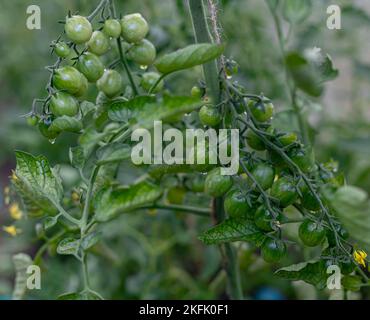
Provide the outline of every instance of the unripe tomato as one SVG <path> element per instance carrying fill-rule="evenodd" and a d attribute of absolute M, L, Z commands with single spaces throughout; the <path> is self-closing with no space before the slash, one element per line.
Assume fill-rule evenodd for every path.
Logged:
<path fill-rule="evenodd" d="M 179 205 L 183 203 L 186 194 L 186 190 L 184 188 L 180 187 L 175 187 L 168 190 L 166 198 L 169 203 L 171 204 L 175 204 Z"/>
<path fill-rule="evenodd" d="M 246 139 L 249 146 L 253 149 L 258 151 L 262 151 L 266 149 L 264 142 L 255 134 L 252 130 L 248 129 L 246 135 Z"/>
<path fill-rule="evenodd" d="M 79 90 L 75 94 L 76 97 L 81 97 L 85 95 L 87 93 L 89 84 L 87 79 L 81 72 L 81 85 Z"/>
<path fill-rule="evenodd" d="M 88 50 L 92 53 L 99 56 L 103 55 L 107 52 L 108 52 L 110 48 L 110 44 L 109 39 L 103 32 L 99 31 L 94 31 L 91 37 L 91 38 L 87 44 L 88 48 Z"/>
<path fill-rule="evenodd" d="M 193 175 L 189 181 L 188 186 L 192 192 L 199 193 L 200 193 L 204 192 L 205 182 L 205 180 L 203 176 L 201 175 L 195 175 L 194 177 Z"/>
<path fill-rule="evenodd" d="M 273 230 L 272 223 L 273 219 L 274 221 L 274 216 L 272 212 L 267 208 L 263 205 L 261 205 L 257 210 L 255 213 L 254 218 L 255 225 L 260 229 L 267 232 Z"/>
<path fill-rule="evenodd" d="M 130 59 L 131 59 L 136 63 L 142 66 L 146 66 L 151 65 L 154 61 L 156 57 L 156 49 L 152 43 L 148 40 L 144 39 L 138 43 L 134 45 L 133 45 L 128 54 Z"/>
<path fill-rule="evenodd" d="M 89 22 L 87 18 L 77 15 L 76 15 L 69 18 L 67 18 L 65 26 L 65 31 L 68 38 L 76 44 L 82 44 L 90 40 L 90 39 L 92 35 L 92 26 L 90 22 Z"/>
<path fill-rule="evenodd" d="M 119 38 L 120 35 L 122 30 L 121 27 L 121 25 L 119 21 L 114 19 L 107 19 L 104 24 L 103 31 L 108 37 L 117 38 Z"/>
<path fill-rule="evenodd" d="M 279 202 L 280 206 L 285 207 L 289 206 L 295 202 L 298 196 L 294 183 L 289 178 L 285 177 L 281 177 L 281 178 L 274 182 L 271 189 L 271 196 L 279 200 Z"/>
<path fill-rule="evenodd" d="M 205 192 L 211 196 L 214 197 L 220 197 L 222 196 L 232 187 L 233 183 L 231 176 L 225 175 L 221 175 L 220 169 L 219 167 L 214 169 L 208 173 L 205 182 Z"/>
<path fill-rule="evenodd" d="M 99 78 L 100 79 L 104 72 L 104 66 L 99 57 L 89 52 L 85 53 L 79 57 L 78 64 L 77 66 L 79 71 L 86 77 L 88 81 L 92 82 L 96 82 Z"/>
<path fill-rule="evenodd" d="M 261 248 L 261 253 L 264 260 L 269 263 L 276 263 L 280 261 L 286 254 L 286 246 L 284 242 L 280 240 L 267 238 L 264 242 Z"/>
<path fill-rule="evenodd" d="M 125 40 L 130 43 L 137 43 L 144 39 L 146 36 L 149 30 L 149 28 L 148 24 L 145 19 L 144 19 L 140 13 L 134 13 L 136 14 L 132 14 L 124 16 L 121 20 L 122 35 Z"/>
<path fill-rule="evenodd" d="M 206 105 L 202 106 L 202 107 L 199 112 L 199 116 L 200 120 L 203 125 L 211 127 L 215 127 L 221 122 L 222 118 L 221 114 L 217 108 L 212 106 Z"/>
<path fill-rule="evenodd" d="M 227 194 L 225 198 L 224 205 L 225 212 L 231 217 L 244 217 L 250 215 L 252 215 L 252 207 L 249 205 L 246 194 L 239 190 L 232 190 L 227 193 Z"/>
<path fill-rule="evenodd" d="M 68 116 L 74 116 L 78 113 L 79 109 L 79 105 L 77 100 L 72 96 L 66 93 L 62 92 L 59 92 L 55 94 L 51 97 L 49 108 L 50 106 L 50 111 L 57 117 L 65 115 Z"/>
<path fill-rule="evenodd" d="M 307 246 L 312 247 L 319 245 L 324 240 L 326 233 L 324 228 L 320 223 L 312 221 L 307 219 L 303 222 L 302 223 L 299 228 L 299 237 L 303 243 Z"/>
<path fill-rule="evenodd" d="M 329 246 L 331 247 L 335 247 L 336 245 L 336 241 L 335 236 L 333 231 L 328 229 L 327 231 L 326 229 L 326 234 Z M 340 238 L 345 240 L 349 238 L 349 234 L 347 230 L 339 225 L 337 225 L 336 228 L 337 233 Z"/>
<path fill-rule="evenodd" d="M 97 81 L 97 85 L 98 89 L 104 93 L 107 97 L 112 98 L 119 94 L 122 90 L 123 85 L 123 81 L 121 76 L 117 71 L 113 70 L 106 70 L 101 78 Z"/>
<path fill-rule="evenodd" d="M 272 186 L 274 179 L 275 175 L 275 171 L 273 167 L 269 165 L 264 163 L 260 163 L 254 168 L 253 168 L 252 172 L 251 172 L 255 179 L 262 188 L 263 190 L 267 190 L 268 189 Z"/>
<path fill-rule="evenodd" d="M 27 124 L 31 126 L 36 126 L 39 122 L 39 117 L 36 115 L 31 115 L 27 117 Z"/>
<path fill-rule="evenodd" d="M 287 146 L 297 141 L 297 134 L 293 132 L 288 132 L 278 137 L 278 139 L 283 146 Z"/>
<path fill-rule="evenodd" d="M 54 50 L 58 57 L 64 58 L 68 57 L 71 51 L 68 45 L 64 42 L 60 41 L 55 44 Z"/>
<path fill-rule="evenodd" d="M 314 167 L 314 162 L 312 158 L 313 156 L 311 152 L 309 150 L 300 148 L 295 148 L 289 152 L 289 155 L 291 159 L 303 172 L 307 173 L 312 171 Z"/>
<path fill-rule="evenodd" d="M 191 90 L 191 96 L 195 98 L 201 98 L 202 96 L 202 90 L 197 86 L 193 86 Z"/>
<path fill-rule="evenodd" d="M 266 103 L 261 101 L 256 102 L 251 100 L 248 102 L 248 106 L 252 114 L 257 121 L 261 122 L 265 122 L 270 121 L 273 115 L 274 109 L 273 103 L 269 102 Z"/>
<path fill-rule="evenodd" d="M 62 90 L 74 95 L 75 94 L 81 90 L 81 86 L 83 85 L 82 81 L 83 81 L 81 74 L 78 70 L 71 66 L 66 66 L 60 68 L 56 70 L 53 78 L 53 84 L 57 89 Z"/>
<path fill-rule="evenodd" d="M 303 187 L 300 187 L 301 195 L 302 193 L 301 201 L 301 205 L 306 209 L 312 211 L 317 211 L 320 209 L 320 205 L 318 201 L 311 192 L 305 183 L 304 183 Z"/>
<path fill-rule="evenodd" d="M 343 275 L 347 275 L 351 274 L 354 270 L 355 269 L 355 265 L 349 258 L 348 260 L 340 262 L 340 268 L 341 272 Z"/>
<path fill-rule="evenodd" d="M 145 91 L 149 92 L 153 85 L 157 82 L 161 75 L 155 72 L 147 72 L 143 74 L 141 81 L 141 86 Z M 153 92 L 153 93 L 157 93 L 163 89 L 164 84 L 163 80 L 161 80 L 156 87 Z"/>
<path fill-rule="evenodd" d="M 39 122 L 39 126 L 38 127 L 41 134 L 46 138 L 50 140 L 52 140 L 56 138 L 60 133 L 58 132 L 48 130 L 52 122 L 52 118 L 48 118 Z"/>

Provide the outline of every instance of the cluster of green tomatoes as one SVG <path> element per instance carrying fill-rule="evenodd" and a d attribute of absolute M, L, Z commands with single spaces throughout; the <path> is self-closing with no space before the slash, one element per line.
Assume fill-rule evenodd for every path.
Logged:
<path fill-rule="evenodd" d="M 207 172 L 204 185 L 205 192 L 212 197 L 224 197 L 224 209 L 229 218 L 246 218 L 253 221 L 256 226 L 264 233 L 266 237 L 261 247 L 261 254 L 265 261 L 272 263 L 280 261 L 286 254 L 287 248 L 286 243 L 281 236 L 281 225 L 289 220 L 284 213 L 285 208 L 293 205 L 307 213 L 300 224 L 298 235 L 303 244 L 309 247 L 315 247 L 321 245 L 327 237 L 329 247 L 336 247 L 335 234 L 324 222 L 320 203 L 299 175 L 295 173 L 279 153 L 268 147 L 259 134 L 248 128 L 243 136 L 244 146 L 248 146 L 248 156 L 242 161 L 249 175 L 240 166 L 238 176 L 221 175 L 220 167 L 215 167 Z M 282 132 L 272 127 L 271 122 L 274 111 L 274 105 L 267 99 L 245 99 L 241 109 L 250 113 L 263 132 L 263 136 L 285 153 L 306 176 L 315 181 L 314 187 L 316 194 L 320 196 L 320 186 L 327 184 L 335 184 L 335 173 L 331 169 L 316 165 L 311 153 L 299 140 L 297 134 L 293 132 Z M 199 119 L 204 126 L 215 127 L 219 125 L 222 119 L 221 110 L 205 104 L 199 112 Z M 338 235 L 345 240 L 349 236 L 346 230 L 338 224 L 336 226 Z M 348 261 L 343 269 L 350 271 L 354 266 L 352 262 Z M 194 94 L 199 94 L 198 89 L 194 88 Z M 243 140 L 239 147 L 243 149 Z"/>
<path fill-rule="evenodd" d="M 125 56 L 144 69 L 153 63 L 156 57 L 156 48 L 150 41 L 145 38 L 149 31 L 148 22 L 138 13 L 126 15 L 121 19 L 106 19 L 101 30 L 93 30 L 93 26 L 86 17 L 75 15 L 66 18 L 65 27 L 65 32 L 68 42 L 58 40 L 53 45 L 54 52 L 59 58 L 58 66 L 54 69 L 50 85 L 49 94 L 42 116 L 38 116 L 34 111 L 27 121 L 32 125 L 37 125 L 42 134 L 49 139 L 54 139 L 59 135 L 61 128 L 58 118 L 63 117 L 74 117 L 77 121 L 79 117 L 79 99 L 87 94 L 89 83 L 95 84 L 101 95 L 106 99 L 112 99 L 124 92 L 124 79 L 118 71 L 105 66 L 101 58 L 112 49 L 111 42 L 118 39 L 123 48 Z M 140 84 L 143 90 L 148 92 L 161 76 L 155 72 L 146 72 L 142 75 Z M 60 63 L 71 56 L 74 48 L 77 56 L 69 61 L 74 62 L 61 66 Z M 83 128 L 74 121 L 74 126 L 69 130 L 78 132 Z M 162 90 L 163 82 L 159 82 L 154 91 Z M 82 47 L 82 53 L 77 52 L 77 46 Z"/>

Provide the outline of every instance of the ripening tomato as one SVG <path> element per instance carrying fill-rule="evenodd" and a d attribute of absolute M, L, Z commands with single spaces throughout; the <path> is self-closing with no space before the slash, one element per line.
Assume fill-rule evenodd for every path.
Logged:
<path fill-rule="evenodd" d="M 156 49 L 152 43 L 148 40 L 144 39 L 132 46 L 128 54 L 129 58 L 133 60 L 136 63 L 142 66 L 147 66 L 152 65 L 156 57 Z"/>
<path fill-rule="evenodd" d="M 252 216 L 253 212 L 253 207 L 249 204 L 248 199 L 246 194 L 240 190 L 234 189 L 236 190 L 232 190 L 227 193 L 224 202 L 224 208 L 226 213 L 231 217 L 239 217 Z"/>
<path fill-rule="evenodd" d="M 150 90 L 153 86 L 159 79 L 161 77 L 160 74 L 159 74 L 155 72 L 147 72 L 143 74 L 140 85 L 145 91 L 149 92 Z M 157 85 L 153 92 L 153 93 L 157 93 L 161 91 L 163 89 L 164 85 L 164 81 L 162 79 Z"/>
<path fill-rule="evenodd" d="M 313 221 L 307 219 L 300 225 L 299 230 L 299 237 L 303 243 L 307 246 L 312 247 L 319 245 L 324 240 L 326 233 L 325 229 L 324 228 L 321 223 Z"/>
<path fill-rule="evenodd" d="M 221 122 L 222 118 L 222 116 L 218 108 L 211 106 L 207 105 L 203 105 L 199 112 L 199 118 L 202 124 L 206 126 L 212 127 L 216 127 Z"/>
<path fill-rule="evenodd" d="M 270 102 L 266 102 L 260 101 L 256 102 L 251 100 L 248 102 L 248 106 L 251 112 L 255 119 L 259 122 L 266 122 L 270 120 L 271 120 L 272 116 L 273 116 L 274 108 L 273 104 Z"/>
<path fill-rule="evenodd" d="M 73 95 L 77 93 L 81 90 L 81 86 L 83 85 L 83 79 L 81 74 L 78 70 L 71 66 L 67 66 L 59 68 L 55 71 L 53 78 L 53 84 L 58 90 L 62 90 Z"/>
<path fill-rule="evenodd" d="M 289 206 L 295 202 L 298 196 L 297 190 L 295 185 L 290 178 L 286 177 L 282 177 L 273 183 L 271 190 L 271 196 L 275 198 L 280 201 L 279 202 L 280 206 L 285 207 Z"/>
<path fill-rule="evenodd" d="M 119 21 L 115 19 L 107 19 L 104 24 L 103 31 L 108 37 L 117 38 L 119 38 L 121 34 L 122 29 Z"/>
<path fill-rule="evenodd" d="M 232 187 L 233 183 L 231 176 L 221 174 L 221 168 L 217 167 L 208 173 L 205 182 L 205 192 L 211 196 L 216 197 L 220 197 L 222 196 Z"/>
<path fill-rule="evenodd" d="M 276 239 L 267 238 L 264 242 L 261 248 L 261 251 L 262 257 L 266 262 L 271 263 L 276 263 L 280 261 L 286 254 L 286 246 L 284 242 L 280 240 Z"/>
<path fill-rule="evenodd" d="M 98 89 L 104 93 L 107 97 L 112 98 L 116 96 L 122 91 L 123 87 L 123 81 L 121 76 L 117 71 L 113 70 L 105 70 L 105 71 L 102 77 L 97 81 L 97 85 Z"/>
<path fill-rule="evenodd" d="M 104 72 L 104 66 L 102 62 L 99 57 L 90 52 L 86 52 L 79 57 L 77 67 L 80 72 L 86 77 L 89 82 L 95 82 L 99 79 L 100 79 Z"/>
<path fill-rule="evenodd" d="M 275 175 L 275 171 L 273 167 L 265 163 L 259 163 L 253 168 L 251 172 L 255 179 L 262 188 L 263 190 L 267 190 L 268 189 L 272 186 L 274 179 Z"/>
<path fill-rule="evenodd" d="M 65 115 L 68 116 L 74 116 L 78 113 L 79 109 L 79 104 L 77 100 L 71 95 L 63 92 L 59 92 L 55 94 L 51 97 L 49 108 L 50 106 L 50 111 L 57 117 Z"/>
<path fill-rule="evenodd" d="M 76 15 L 66 19 L 65 30 L 67 36 L 70 40 L 76 44 L 81 44 L 85 43 L 90 40 L 90 39 L 92 35 L 92 26 L 88 19 L 82 16 Z"/>
<path fill-rule="evenodd" d="M 99 31 L 94 31 L 88 43 L 87 42 L 88 50 L 92 53 L 93 53 L 98 56 L 104 55 L 105 53 L 109 51 L 110 47 L 110 43 L 109 39 L 103 32 Z"/>
<path fill-rule="evenodd" d="M 149 27 L 147 22 L 142 16 L 140 13 L 137 13 L 133 14 L 125 15 L 121 20 L 122 36 L 127 42 L 132 43 L 137 43 L 144 39 L 148 33 L 149 31 Z"/>

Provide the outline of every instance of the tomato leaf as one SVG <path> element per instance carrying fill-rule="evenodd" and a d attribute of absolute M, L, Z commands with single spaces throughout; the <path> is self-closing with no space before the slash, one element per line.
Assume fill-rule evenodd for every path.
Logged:
<path fill-rule="evenodd" d="M 200 44 L 194 44 L 178 50 L 172 53 L 167 54 L 157 60 L 154 64 L 157 70 L 164 74 L 168 74 L 179 70 L 188 69 L 198 65 L 200 65 L 215 59 L 221 55 L 224 50 L 224 46 L 215 44 L 205 43 Z"/>
<path fill-rule="evenodd" d="M 129 145 L 120 143 L 112 143 L 110 144 L 102 147 L 97 150 L 98 164 L 98 165 L 102 165 L 110 163 L 119 162 L 129 159 L 131 155 L 131 148 Z"/>
<path fill-rule="evenodd" d="M 15 173 L 11 180 L 15 188 L 21 197 L 26 208 L 30 216 L 39 217 L 48 214 L 56 214 L 57 211 L 54 205 L 60 203 L 63 196 L 63 188 L 60 177 L 50 166 L 48 161 L 44 156 L 35 157 L 30 154 L 20 151 L 16 151 L 16 161 L 17 163 Z"/>
<path fill-rule="evenodd" d="M 322 261 L 313 261 L 311 262 L 305 262 L 288 266 L 280 269 L 275 272 L 276 275 L 284 279 L 296 281 L 301 280 L 312 285 L 316 286 L 320 290 L 326 288 L 328 274 L 326 272 L 325 263 Z"/>
<path fill-rule="evenodd" d="M 239 241 L 245 241 L 252 242 L 258 246 L 261 245 L 265 238 L 264 234 L 257 228 L 252 220 L 245 218 L 229 218 L 217 225 L 206 231 L 202 235 L 198 236 L 201 241 L 208 245 Z"/>
<path fill-rule="evenodd" d="M 48 130 L 52 132 L 63 132 L 65 131 L 75 133 L 79 133 L 82 129 L 82 122 L 79 120 L 73 117 L 66 116 L 62 116 L 55 119 L 50 126 Z"/>
<path fill-rule="evenodd" d="M 57 253 L 61 255 L 73 255 L 77 256 L 80 245 L 80 241 L 79 239 L 71 238 L 66 238 L 62 240 L 61 240 L 58 245 L 57 248 Z"/>
<path fill-rule="evenodd" d="M 153 127 L 154 121 L 158 121 L 184 114 L 195 110 L 201 107 L 204 103 L 199 98 L 172 96 L 164 96 L 163 98 L 159 97 L 158 98 L 152 97 L 137 97 L 129 101 L 121 101 L 112 103 L 108 114 L 111 120 L 121 122 L 127 122 L 127 109 L 129 109 L 131 118 L 130 122 L 133 130 L 137 128 L 145 128 L 149 129 Z"/>
<path fill-rule="evenodd" d="M 191 165 L 185 164 L 174 164 L 170 165 L 166 164 L 162 164 L 160 165 L 152 165 L 149 169 L 149 174 L 153 179 L 160 180 L 164 175 L 168 174 L 183 173 L 187 173 L 192 172 L 194 171 Z"/>
<path fill-rule="evenodd" d="M 162 191 L 160 187 L 146 181 L 144 181 L 129 187 L 113 188 L 106 188 L 100 191 L 96 198 L 95 203 L 96 220 L 101 222 L 110 220 L 119 214 L 131 211 L 152 203 L 162 195 Z"/>
<path fill-rule="evenodd" d="M 75 147 L 71 147 L 69 150 L 69 157 L 71 165 L 77 169 L 81 169 L 83 168 L 85 163 L 85 159 L 83 149 L 81 146 L 77 146 Z"/>
<path fill-rule="evenodd" d="M 81 247 L 82 249 L 87 250 L 95 245 L 100 241 L 101 233 L 99 232 L 92 232 L 88 234 L 81 240 Z"/>

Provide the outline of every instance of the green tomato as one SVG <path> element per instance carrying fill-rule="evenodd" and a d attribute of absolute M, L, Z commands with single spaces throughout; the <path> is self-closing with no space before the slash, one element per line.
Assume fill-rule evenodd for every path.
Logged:
<path fill-rule="evenodd" d="M 298 196 L 295 185 L 292 183 L 291 179 L 290 179 L 286 177 L 281 177 L 281 178 L 274 182 L 271 189 L 271 196 L 279 200 L 279 202 L 280 206 L 285 207 L 289 206 L 295 202 Z"/>
<path fill-rule="evenodd" d="M 248 106 L 251 112 L 255 119 L 259 122 L 266 122 L 270 120 L 271 120 L 272 116 L 273 116 L 274 108 L 273 104 L 269 102 L 265 103 L 261 101 L 257 102 L 251 100 L 248 102 Z"/>
<path fill-rule="evenodd" d="M 39 117 L 36 115 L 31 115 L 27 117 L 27 124 L 31 126 L 36 126 L 39 122 Z"/>
<path fill-rule="evenodd" d="M 286 254 L 287 249 L 285 244 L 283 241 L 274 239 L 267 238 L 264 242 L 261 248 L 261 253 L 264 260 L 269 263 L 276 263 L 280 261 Z"/>
<path fill-rule="evenodd" d="M 87 79 L 81 72 L 81 85 L 79 91 L 74 95 L 77 97 L 81 97 L 83 96 L 87 93 L 89 84 Z"/>
<path fill-rule="evenodd" d="M 53 120 L 51 117 L 49 117 L 39 122 L 39 126 L 38 127 L 41 134 L 46 138 L 50 140 L 54 140 L 60 133 L 61 132 L 50 131 L 49 128 Z"/>
<path fill-rule="evenodd" d="M 266 149 L 264 142 L 255 134 L 252 130 L 248 129 L 246 135 L 246 139 L 249 146 L 253 149 L 258 151 L 262 151 Z"/>
<path fill-rule="evenodd" d="M 231 217 L 244 217 L 249 215 L 250 217 L 252 214 L 252 207 L 249 205 L 248 200 L 246 194 L 239 190 L 232 190 L 227 193 L 227 194 L 225 198 L 224 205 L 225 212 Z"/>
<path fill-rule="evenodd" d="M 59 92 L 55 94 L 51 97 L 49 108 L 50 106 L 50 111 L 57 117 L 65 115 L 68 116 L 74 116 L 78 113 L 79 109 L 79 104 L 78 102 L 73 96 L 63 92 Z"/>
<path fill-rule="evenodd" d="M 193 86 L 191 90 L 191 96 L 195 98 L 201 98 L 202 96 L 202 90 L 197 86 Z"/>
<path fill-rule="evenodd" d="M 329 229 L 327 229 L 326 232 L 326 236 L 330 247 L 335 247 L 336 245 L 336 241 L 335 236 L 333 231 Z M 349 238 L 349 234 L 347 230 L 341 226 L 339 225 L 336 226 L 336 231 L 338 235 L 340 238 L 345 240 Z"/>
<path fill-rule="evenodd" d="M 88 81 L 92 82 L 96 82 L 99 78 L 100 79 L 104 72 L 104 66 L 99 57 L 89 52 L 85 53 L 79 57 L 77 66 L 79 71 L 86 77 Z"/>
<path fill-rule="evenodd" d="M 142 66 L 147 66 L 151 65 L 154 61 L 156 57 L 156 49 L 152 43 L 148 40 L 144 39 L 143 40 L 136 44 L 132 46 L 129 52 L 129 58 L 133 60 L 136 63 Z"/>
<path fill-rule="evenodd" d="M 83 84 L 83 79 L 80 72 L 78 70 L 71 66 L 66 66 L 57 69 L 53 77 L 53 84 L 58 90 L 62 90 L 74 95 L 80 91 Z"/>
<path fill-rule="evenodd" d="M 149 92 L 152 87 L 158 80 L 161 77 L 160 74 L 159 74 L 155 72 L 148 72 L 143 74 L 140 85 L 145 91 Z M 163 89 L 164 85 L 164 81 L 162 80 L 161 80 L 156 87 L 153 92 L 156 93 L 157 93 Z"/>
<path fill-rule="evenodd" d="M 205 181 L 203 176 L 201 175 L 194 175 L 196 176 L 192 176 L 189 181 L 188 186 L 192 192 L 199 193 L 205 192 L 204 191 L 205 185 Z"/>
<path fill-rule="evenodd" d="M 123 81 L 121 76 L 117 71 L 113 70 L 106 70 L 101 78 L 97 81 L 97 85 L 98 89 L 104 93 L 107 97 L 112 98 L 116 96 L 122 91 L 123 85 Z"/>
<path fill-rule="evenodd" d="M 103 32 L 99 31 L 94 31 L 91 37 L 91 38 L 87 44 L 89 52 L 94 53 L 94 54 L 99 56 L 103 55 L 109 51 L 110 47 L 110 43 L 109 39 Z"/>
<path fill-rule="evenodd" d="M 312 171 L 314 167 L 314 162 L 312 153 L 308 150 L 307 149 L 295 148 L 289 152 L 289 155 L 291 159 L 303 172 L 307 173 Z"/>
<path fill-rule="evenodd" d="M 254 218 L 255 225 L 260 229 L 264 231 L 268 232 L 273 230 L 272 223 L 274 219 L 274 216 L 272 212 L 267 208 L 263 205 L 261 205 L 257 210 L 255 213 Z"/>
<path fill-rule="evenodd" d="M 251 172 L 254 177 L 263 190 L 267 190 L 268 189 L 272 186 L 274 179 L 275 175 L 275 171 L 273 167 L 269 165 L 264 163 L 260 163 L 254 168 L 253 168 L 252 172 Z"/>
<path fill-rule="evenodd" d="M 179 205 L 183 203 L 186 194 L 186 190 L 184 188 L 180 187 L 176 187 L 169 189 L 166 196 L 167 201 L 171 204 L 175 204 Z"/>
<path fill-rule="evenodd" d="M 305 183 L 304 184 L 300 189 L 302 196 L 300 201 L 303 208 L 304 208 L 311 211 L 317 211 L 320 209 L 320 205 L 318 201 L 311 192 Z"/>
<path fill-rule="evenodd" d="M 288 132 L 278 137 L 279 142 L 284 146 L 286 146 L 290 145 L 295 142 L 296 142 L 298 138 L 296 133 L 292 132 Z"/>
<path fill-rule="evenodd" d="M 132 14 L 124 16 L 121 20 L 122 36 L 127 42 L 132 43 L 137 43 L 144 39 L 148 33 L 149 32 L 149 28 L 148 24 L 145 19 L 144 19 L 140 13 L 134 13 L 136 14 Z"/>
<path fill-rule="evenodd" d="M 57 42 L 54 47 L 54 50 L 58 57 L 64 58 L 68 57 L 71 51 L 68 45 L 65 43 L 61 41 L 62 42 Z"/>
<path fill-rule="evenodd" d="M 348 260 L 340 262 L 340 266 L 341 272 L 343 275 L 347 275 L 351 274 L 354 270 L 355 269 L 355 265 L 349 258 Z"/>
<path fill-rule="evenodd" d="M 220 124 L 221 120 L 222 120 L 222 116 L 218 109 L 215 107 L 207 105 L 203 105 L 199 112 L 199 116 L 200 120 L 203 125 L 211 127 L 215 127 Z"/>
<path fill-rule="evenodd" d="M 299 237 L 303 243 L 307 246 L 312 247 L 314 247 L 320 244 L 324 240 L 326 233 L 325 229 L 324 228 L 320 223 L 312 221 L 307 219 L 303 222 L 302 223 L 299 228 Z"/>
<path fill-rule="evenodd" d="M 220 197 L 222 196 L 232 187 L 233 183 L 231 176 L 225 175 L 221 175 L 221 171 L 220 173 L 221 168 L 217 167 L 208 173 L 205 182 L 205 192 L 209 195 L 213 197 Z"/>
<path fill-rule="evenodd" d="M 119 38 L 122 30 L 121 25 L 119 21 L 115 19 L 107 19 L 104 24 L 103 31 L 108 37 L 117 38 Z"/>
<path fill-rule="evenodd" d="M 90 40 L 90 39 L 92 35 L 92 26 L 88 19 L 84 17 L 77 15 L 76 15 L 66 19 L 65 30 L 67 36 L 70 40 L 76 44 L 81 44 L 85 43 Z"/>

